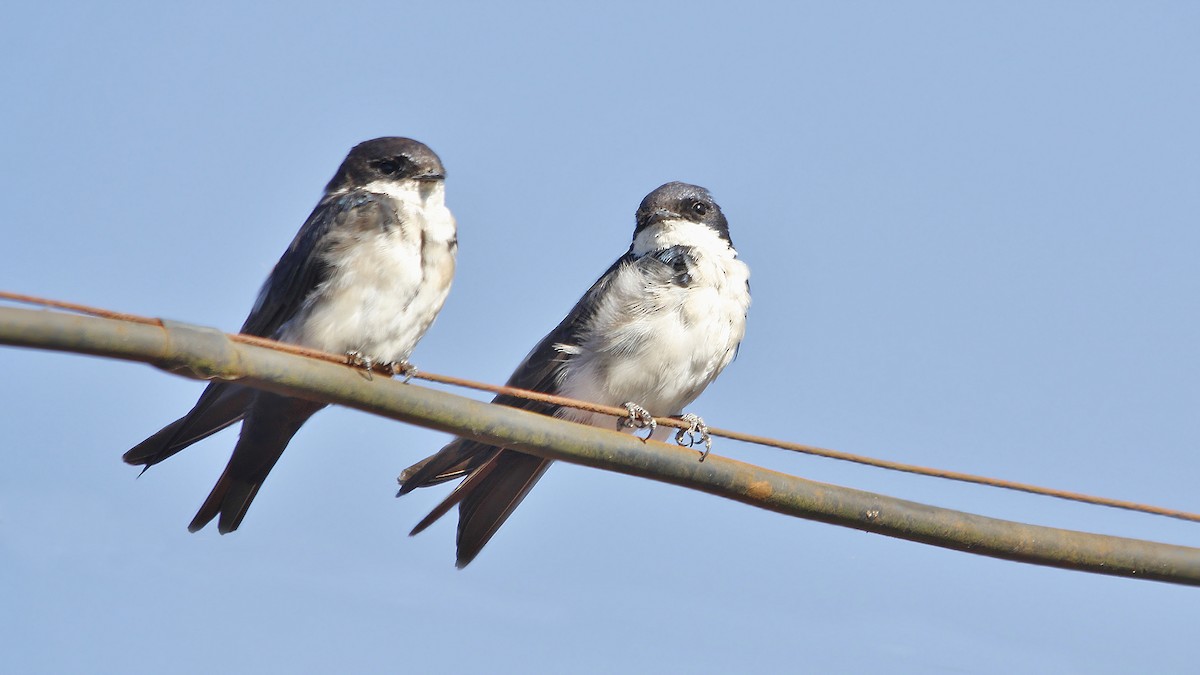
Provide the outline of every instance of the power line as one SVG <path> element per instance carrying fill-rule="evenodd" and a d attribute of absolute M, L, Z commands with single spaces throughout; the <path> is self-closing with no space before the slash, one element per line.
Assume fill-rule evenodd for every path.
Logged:
<path fill-rule="evenodd" d="M 1082 503 L 1126 510 L 1200 523 L 1200 514 L 1157 506 L 1063 490 L 1014 481 L 881 459 L 709 426 L 709 434 L 747 443 L 901 472 L 1022 492 Z M 446 375 L 417 371 L 405 377 L 585 410 L 618 418 L 628 414 L 625 409 L 582 401 L 501 385 L 494 385 Z M 161 320 L 68 302 L 0 291 L 0 299 L 32 305 L 56 308 L 98 317 L 166 328 Z M 239 334 L 226 334 L 227 338 L 235 342 L 262 347 L 345 365 L 348 357 L 254 336 Z M 690 423 L 674 418 L 656 418 L 657 424 L 682 429 L 689 429 Z M 393 374 L 377 365 L 372 371 L 389 376 Z"/>
<path fill-rule="evenodd" d="M 234 341 L 219 330 L 168 321 L 158 326 L 62 313 L 0 307 L 0 344 L 86 354 L 154 365 L 173 374 L 230 381 L 284 395 L 339 405 L 522 452 L 685 487 L 782 514 L 960 551 L 1008 560 L 1114 576 L 1200 586 L 1200 549 L 1184 546 L 1007 521 L 813 481 L 720 456 L 699 463 L 694 451 L 509 407 L 494 405 L 446 392 L 384 378 L 364 378 L 362 370 Z"/>

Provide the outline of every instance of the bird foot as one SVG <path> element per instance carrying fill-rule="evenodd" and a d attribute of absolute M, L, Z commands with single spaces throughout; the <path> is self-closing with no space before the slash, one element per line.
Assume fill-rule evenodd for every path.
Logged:
<path fill-rule="evenodd" d="M 372 379 L 371 372 L 374 366 L 374 359 L 356 350 L 351 350 L 346 352 L 347 365 L 362 369 L 364 377 L 369 380 Z"/>
<path fill-rule="evenodd" d="M 418 368 L 406 360 L 389 362 L 379 365 L 382 369 L 393 377 L 398 375 L 403 377 L 403 383 L 407 383 L 418 374 Z"/>
<path fill-rule="evenodd" d="M 699 461 L 703 462 L 711 452 L 712 442 L 708 427 L 700 416 L 690 413 L 679 416 L 682 421 L 689 423 L 689 427 L 685 429 L 679 429 L 674 437 L 679 446 L 692 447 L 698 444 L 703 444 L 705 450 L 701 451 Z"/>
<path fill-rule="evenodd" d="M 643 407 L 633 402 L 627 402 L 623 404 L 628 414 L 626 417 L 619 418 L 617 422 L 617 430 L 632 429 L 648 429 L 648 433 L 642 440 L 648 440 L 653 434 L 656 428 L 657 424 L 652 414 Z"/>
<path fill-rule="evenodd" d="M 402 375 L 406 384 L 418 373 L 417 368 L 405 360 L 382 362 L 364 354 L 357 350 L 346 351 L 346 356 L 348 365 L 362 369 L 366 378 L 371 379 L 372 372 L 377 370 L 390 376 Z"/>

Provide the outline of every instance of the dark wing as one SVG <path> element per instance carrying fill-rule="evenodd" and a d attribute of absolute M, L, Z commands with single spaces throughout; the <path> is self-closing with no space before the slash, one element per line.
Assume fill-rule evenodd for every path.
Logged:
<path fill-rule="evenodd" d="M 606 292 L 622 267 L 633 264 L 637 260 L 630 254 L 626 254 L 615 261 L 581 298 L 562 321 L 535 346 L 507 381 L 507 386 L 554 394 L 558 385 L 558 376 L 570 356 L 559 351 L 554 345 L 574 345 L 580 341 L 588 327 L 599 303 L 597 298 Z M 512 397 L 498 396 L 494 402 L 535 410 L 539 404 Z"/>
<path fill-rule="evenodd" d="M 631 254 L 626 254 L 615 262 L 590 288 L 560 323 L 533 348 L 506 382 L 508 386 L 552 394 L 557 393 L 560 373 L 572 356 L 555 348 L 559 344 L 573 345 L 579 342 L 594 312 L 596 297 L 607 289 L 616 273 L 623 265 L 632 264 L 635 260 Z M 416 488 L 434 485 L 465 475 L 491 458 L 501 448 L 465 439 L 456 439 L 437 453 L 405 469 L 400 478 L 402 486 L 397 496 L 406 494 Z M 492 403 L 553 415 L 557 406 L 506 395 L 497 395 Z"/>
<path fill-rule="evenodd" d="M 143 465 L 147 468 L 168 458 L 185 448 L 235 423 L 243 418 L 253 397 L 254 390 L 235 384 L 218 382 L 209 384 L 189 413 L 165 427 L 124 454 L 122 459 L 130 465 Z"/>
<path fill-rule="evenodd" d="M 550 465 L 550 460 L 465 439 L 456 439 L 435 455 L 407 469 L 401 476 L 402 486 L 399 494 L 404 494 L 416 488 L 436 484 L 463 475 L 468 475 L 445 500 L 414 528 L 413 534 L 422 530 L 458 504 L 457 566 L 461 568 L 472 561 Z M 577 345 L 590 324 L 598 296 L 605 292 L 620 269 L 636 261 L 630 253 L 615 262 L 594 284 L 559 325 L 540 341 L 508 380 L 507 385 L 547 393 L 557 393 L 563 368 L 572 355 L 555 348 L 557 344 Z M 500 394 L 494 399 L 496 403 L 551 415 L 557 406 Z"/>
<path fill-rule="evenodd" d="M 322 249 L 327 233 L 336 228 L 376 226 L 391 214 L 386 198 L 364 191 L 352 191 L 343 195 L 326 198 L 316 207 L 270 274 L 241 330 L 242 333 L 270 338 L 302 308 L 306 299 L 325 279 L 328 273 Z M 209 385 L 189 412 L 124 454 L 127 463 L 149 467 L 162 461 L 190 445 L 235 423 L 243 418 L 253 397 L 253 390 L 232 383 L 216 382 Z"/>
<path fill-rule="evenodd" d="M 368 230 L 381 228 L 381 224 L 395 215 L 394 209 L 389 203 L 389 198 L 361 190 L 354 190 L 342 195 L 327 197 L 316 207 L 272 271 L 262 288 L 255 304 L 241 329 L 242 333 L 264 337 L 273 337 L 281 327 L 297 315 L 312 292 L 327 279 L 329 271 L 324 249 L 327 244 L 326 236 L 333 230 L 346 228 Z"/>

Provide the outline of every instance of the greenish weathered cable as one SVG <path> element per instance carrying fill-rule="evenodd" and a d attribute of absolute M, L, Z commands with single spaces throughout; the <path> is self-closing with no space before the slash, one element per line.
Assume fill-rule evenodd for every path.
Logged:
<path fill-rule="evenodd" d="M 709 426 L 709 434 L 748 443 L 889 470 L 1022 492 L 1082 503 L 1127 510 L 1196 522 L 1200 522 L 1200 514 L 1181 510 L 1045 487 L 1015 481 L 922 466 L 860 455 Z M 623 409 L 505 386 L 498 386 L 457 377 L 421 371 L 408 377 L 570 407 L 602 414 L 617 416 L 624 414 Z M 161 326 L 164 321 L 79 304 L 0 290 L 0 299 L 81 313 L 94 316 L 157 326 Z M 261 346 L 338 363 L 345 363 L 345 356 L 331 354 L 255 336 L 240 334 L 227 336 L 234 342 Z M 678 418 L 655 418 L 658 424 L 687 430 L 688 424 Z"/>
<path fill-rule="evenodd" d="M 701 464 L 694 451 L 654 442 L 645 443 L 630 436 L 477 401 L 369 374 L 357 369 L 232 341 L 217 330 L 167 322 L 159 326 L 43 311 L 0 307 L 0 344 L 74 352 L 148 363 L 189 377 L 228 379 L 273 391 L 346 406 L 470 438 L 556 459 L 679 485 L 790 515 L 991 557 L 1102 574 L 1200 586 L 1200 549 L 1005 521 L 811 481 L 714 455 Z"/>

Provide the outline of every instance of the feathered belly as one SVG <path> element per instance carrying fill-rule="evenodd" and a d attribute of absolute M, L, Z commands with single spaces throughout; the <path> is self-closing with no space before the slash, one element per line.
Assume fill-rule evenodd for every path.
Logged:
<path fill-rule="evenodd" d="M 335 353 L 355 351 L 378 361 L 400 361 L 406 359 L 440 310 L 446 297 L 454 266 L 453 257 L 447 246 L 442 255 L 387 241 L 370 243 L 364 242 L 347 251 L 333 267 L 336 271 L 312 294 L 306 311 L 285 329 L 284 340 Z"/>
<path fill-rule="evenodd" d="M 700 394 L 732 359 L 744 331 L 745 309 L 737 302 L 716 297 L 712 292 L 677 299 L 673 309 L 666 308 L 637 317 L 604 333 L 604 339 L 594 340 L 572 365 L 563 383 L 563 394 L 570 397 L 618 406 L 629 401 L 637 403 L 656 415 L 677 415 Z"/>

